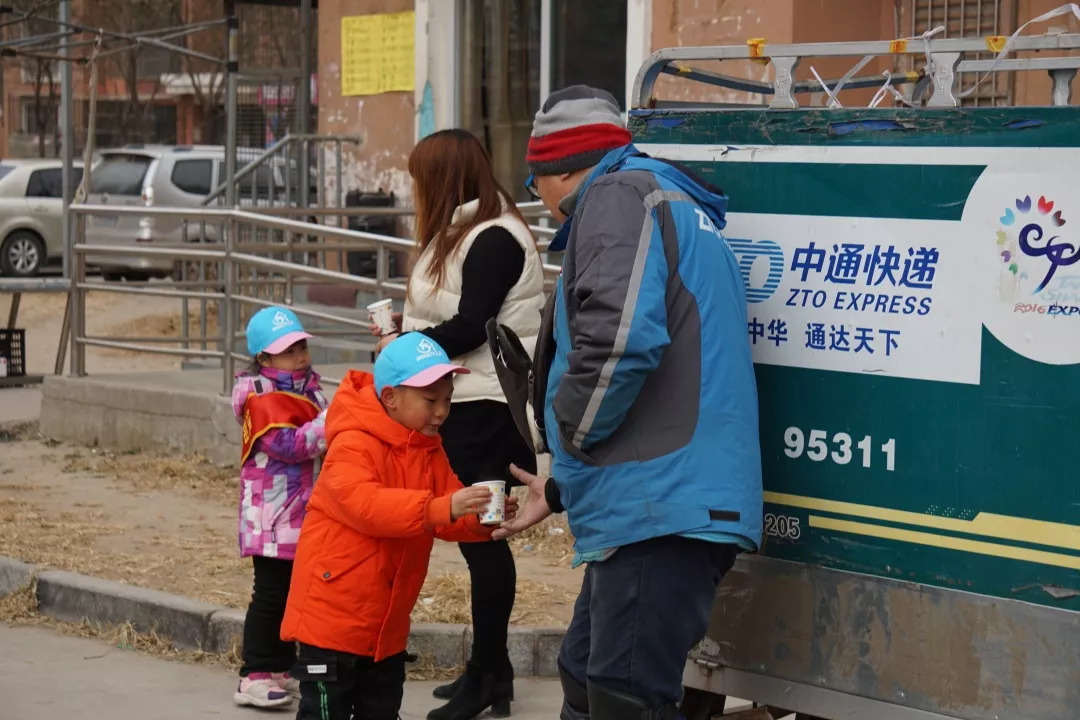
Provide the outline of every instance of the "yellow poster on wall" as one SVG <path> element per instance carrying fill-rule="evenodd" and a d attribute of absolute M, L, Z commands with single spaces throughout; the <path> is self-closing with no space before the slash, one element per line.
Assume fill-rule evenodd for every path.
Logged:
<path fill-rule="evenodd" d="M 357 96 L 399 91 L 413 91 L 415 87 L 415 11 L 396 13 L 343 17 L 341 22 L 342 38 L 342 60 L 341 65 L 342 95 Z"/>

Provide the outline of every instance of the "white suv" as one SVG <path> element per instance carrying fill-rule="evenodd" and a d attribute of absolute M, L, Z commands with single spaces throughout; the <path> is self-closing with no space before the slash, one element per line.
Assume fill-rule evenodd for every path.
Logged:
<path fill-rule="evenodd" d="M 120 149 L 103 151 L 91 174 L 88 204 L 130 207 L 198 207 L 225 179 L 225 155 L 223 146 L 130 146 Z M 130 245 L 184 242 L 183 220 L 179 218 L 116 216 L 87 217 L 86 243 L 92 245 Z M 237 192 L 240 206 L 282 205 L 294 201 L 299 194 L 296 188 L 299 173 L 285 178 L 287 166 L 283 159 L 275 157 L 241 182 Z M 144 256 L 91 256 L 87 257 L 87 264 L 100 267 L 106 279 L 146 280 L 151 277 L 165 277 L 173 275 L 174 261 Z M 185 240 L 216 242 L 219 236 L 217 227 L 208 224 L 203 236 L 200 223 L 189 223 Z M 237 170 L 252 162 L 262 151 L 244 148 L 238 150 Z M 293 188 L 286 194 L 287 184 Z"/>

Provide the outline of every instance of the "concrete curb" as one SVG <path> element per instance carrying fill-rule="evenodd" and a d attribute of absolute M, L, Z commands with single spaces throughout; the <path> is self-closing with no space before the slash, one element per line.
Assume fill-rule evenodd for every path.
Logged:
<path fill-rule="evenodd" d="M 26 586 L 36 577 L 38 606 L 41 613 L 62 620 L 76 622 L 84 620 L 109 625 L 129 623 L 140 632 L 154 631 L 172 641 L 177 647 L 217 653 L 241 647 L 245 612 L 165 593 L 83 575 L 28 565 L 14 559 L 0 556 L 0 598 Z M 520 677 L 558 677 L 556 661 L 565 628 L 522 626 L 510 626 L 509 651 L 516 675 Z M 440 668 L 463 666 L 468 659 L 472 638 L 471 627 L 464 625 L 434 624 L 412 624 L 408 651 L 430 659 Z"/>
<path fill-rule="evenodd" d="M 16 560 L 0 556 L 0 597 L 6 596 L 29 584 L 33 575 L 34 567 Z"/>

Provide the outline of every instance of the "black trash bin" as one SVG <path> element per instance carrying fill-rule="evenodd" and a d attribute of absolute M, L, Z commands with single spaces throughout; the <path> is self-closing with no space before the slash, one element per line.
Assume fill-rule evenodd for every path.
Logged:
<path fill-rule="evenodd" d="M 352 230 L 392 236 L 396 236 L 396 217 L 388 215 L 358 215 L 348 217 L 348 228 Z M 345 207 L 394 207 L 394 193 L 376 192 L 364 192 L 357 190 L 352 190 L 345 195 Z M 377 265 L 377 255 L 373 252 L 356 251 L 347 253 L 347 267 L 350 274 L 375 278 Z M 388 277 L 397 276 L 397 252 L 390 252 L 388 260 Z"/>

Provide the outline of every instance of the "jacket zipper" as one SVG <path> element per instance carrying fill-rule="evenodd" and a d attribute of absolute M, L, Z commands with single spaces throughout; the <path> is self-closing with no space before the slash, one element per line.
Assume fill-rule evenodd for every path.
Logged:
<path fill-rule="evenodd" d="M 277 543 L 276 530 L 276 526 L 277 522 L 281 517 L 300 496 L 303 492 L 303 487 L 289 496 L 288 495 L 282 507 L 272 516 L 270 523 L 271 542 Z"/>

